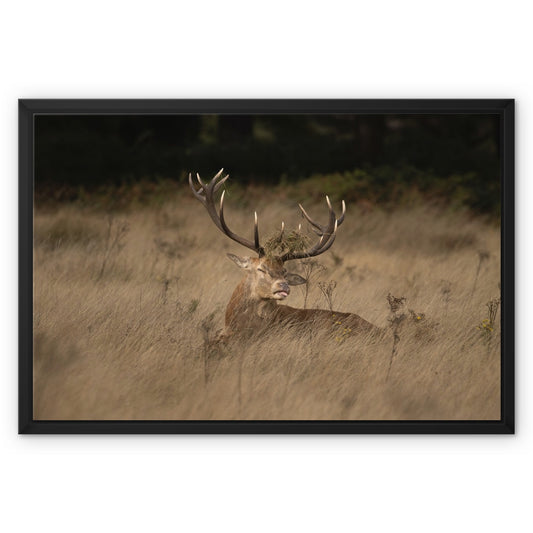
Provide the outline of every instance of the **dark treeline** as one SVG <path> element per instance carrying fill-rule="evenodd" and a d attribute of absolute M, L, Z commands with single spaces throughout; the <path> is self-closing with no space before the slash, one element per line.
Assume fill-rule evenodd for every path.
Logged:
<path fill-rule="evenodd" d="M 224 166 L 241 182 L 277 183 L 304 179 L 314 175 L 350 172 L 362 168 L 371 178 L 376 168 L 376 187 L 392 187 L 396 179 L 409 180 L 416 174 L 416 186 L 424 190 L 424 175 L 428 181 L 454 181 L 450 191 L 458 184 L 468 192 L 467 204 L 481 211 L 495 211 L 499 203 L 499 121 L 498 115 L 175 115 L 153 116 L 44 115 L 36 117 L 35 130 L 36 194 L 63 189 L 91 189 L 143 180 L 171 179 L 183 181 L 190 170 L 208 176 Z"/>

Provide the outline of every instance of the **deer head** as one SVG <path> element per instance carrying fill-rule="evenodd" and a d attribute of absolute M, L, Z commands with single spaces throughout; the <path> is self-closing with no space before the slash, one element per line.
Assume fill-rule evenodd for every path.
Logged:
<path fill-rule="evenodd" d="M 245 270 L 248 275 L 246 297 L 254 300 L 284 300 L 290 293 L 290 286 L 302 284 L 307 281 L 297 274 L 289 273 L 284 267 L 284 263 L 290 260 L 308 258 L 320 255 L 329 249 L 335 240 L 337 229 L 344 220 L 346 203 L 342 202 L 342 215 L 337 219 L 327 195 L 326 200 L 329 210 L 329 219 L 327 225 L 322 225 L 311 219 L 303 207 L 299 205 L 300 210 L 318 237 L 317 243 L 303 250 L 290 250 L 278 255 L 266 255 L 264 247 L 260 244 L 257 213 L 254 213 L 254 241 L 249 240 L 236 234 L 230 230 L 225 221 L 224 214 L 224 199 L 225 191 L 222 192 L 218 211 L 215 202 L 215 195 L 225 182 L 229 176 L 222 177 L 222 168 L 209 183 L 204 183 L 198 173 L 197 178 L 199 189 L 194 185 L 191 174 L 189 174 L 189 183 L 195 197 L 203 204 L 212 220 L 219 230 L 231 239 L 255 252 L 259 257 L 240 257 L 233 254 L 226 254 L 236 265 Z M 284 227 L 282 222 L 280 241 L 283 235 Z"/>
<path fill-rule="evenodd" d="M 290 286 L 303 284 L 307 281 L 297 274 L 288 272 L 284 267 L 283 263 L 279 258 L 263 256 L 259 258 L 241 257 L 231 254 L 226 254 L 236 265 L 245 270 L 250 277 L 250 294 L 259 299 L 284 300 L 290 293 Z"/>

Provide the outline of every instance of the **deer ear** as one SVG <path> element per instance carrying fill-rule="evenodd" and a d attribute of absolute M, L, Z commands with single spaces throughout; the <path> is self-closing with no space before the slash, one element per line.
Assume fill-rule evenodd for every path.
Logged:
<path fill-rule="evenodd" d="M 306 283 L 306 279 L 305 279 L 299 275 L 294 273 L 288 273 L 284 276 L 288 283 L 288 284 L 292 286 L 299 285 Z"/>
<path fill-rule="evenodd" d="M 246 257 L 240 257 L 230 253 L 226 253 L 227 257 L 231 260 L 238 266 L 245 269 L 250 267 L 250 259 Z"/>

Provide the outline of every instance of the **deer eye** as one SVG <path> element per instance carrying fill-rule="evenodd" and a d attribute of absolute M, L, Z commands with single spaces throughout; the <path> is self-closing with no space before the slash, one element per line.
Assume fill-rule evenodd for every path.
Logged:
<path fill-rule="evenodd" d="M 256 269 L 260 272 L 265 273 L 266 275 L 266 271 L 264 269 L 260 268 Z"/>

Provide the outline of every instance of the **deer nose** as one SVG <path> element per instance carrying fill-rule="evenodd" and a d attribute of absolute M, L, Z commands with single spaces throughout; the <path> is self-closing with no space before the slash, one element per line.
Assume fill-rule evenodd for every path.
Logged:
<path fill-rule="evenodd" d="M 279 290 L 281 290 L 288 293 L 290 292 L 290 288 L 287 282 L 283 282 L 279 283 Z"/>

